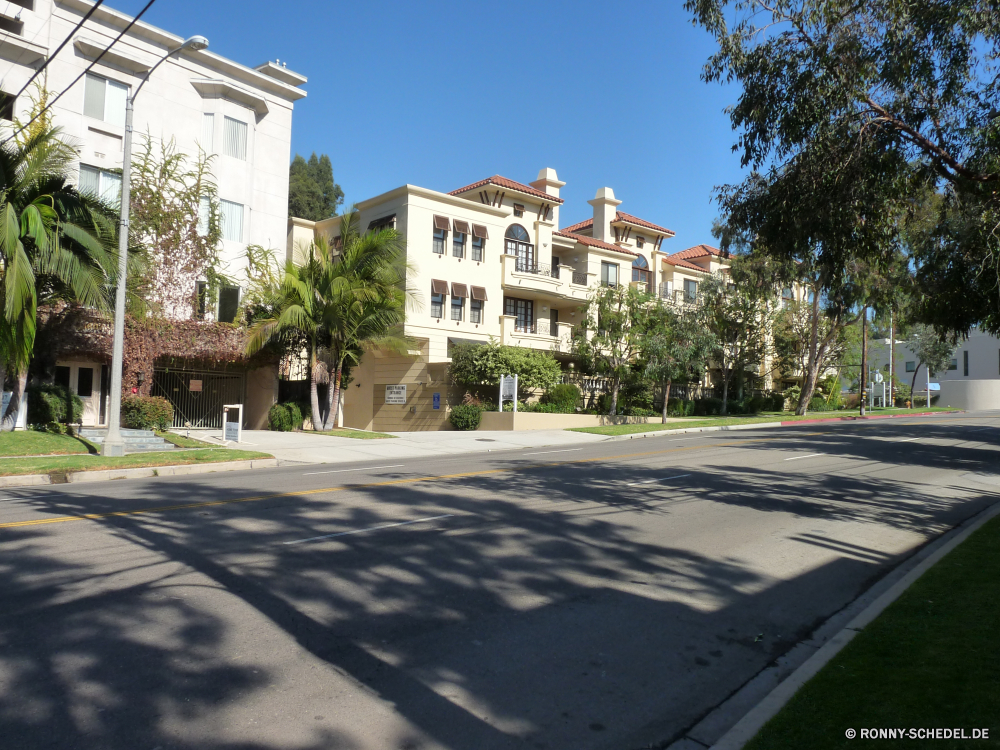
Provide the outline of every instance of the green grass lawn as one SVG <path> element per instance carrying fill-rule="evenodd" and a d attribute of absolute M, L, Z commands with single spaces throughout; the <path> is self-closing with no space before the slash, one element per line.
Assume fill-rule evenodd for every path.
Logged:
<path fill-rule="evenodd" d="M 220 448 L 221 444 L 204 441 L 180 435 L 167 431 L 161 431 L 157 430 L 155 434 L 160 437 L 178 447 L 183 448 Z"/>
<path fill-rule="evenodd" d="M 69 454 L 85 454 L 96 450 L 91 444 L 80 438 L 46 432 L 31 430 L 19 430 L 11 432 L 0 432 L 0 457 L 17 456 L 62 455 Z"/>
<path fill-rule="evenodd" d="M 788 704 L 745 746 L 746 750 L 930 747 L 945 749 L 1000 747 L 1000 538 L 1000 516 L 986 524 L 934 566 L 868 626 L 790 700 Z M 861 740 L 860 729 L 869 728 L 990 728 L 989 740 Z M 849 727 L 860 733 L 851 741 L 844 734 Z"/>
<path fill-rule="evenodd" d="M 323 435 L 365 440 L 370 439 L 378 439 L 395 438 L 396 436 L 390 434 L 370 431 L 358 430 L 335 429 L 326 431 L 314 431 L 308 430 L 304 431 L 305 434 L 318 435 Z"/>
<path fill-rule="evenodd" d="M 670 418 L 675 420 L 667 423 L 628 424 L 578 428 L 567 428 L 568 431 L 614 436 L 665 430 L 775 422 L 798 421 L 828 418 L 836 419 L 844 417 L 857 416 L 857 411 L 812 412 L 802 416 L 797 416 L 791 412 L 765 412 L 754 416 L 716 417 L 712 418 L 700 417 Z M 933 407 L 929 409 L 891 409 L 868 411 L 868 415 L 890 414 L 897 415 L 923 413 L 928 411 L 943 412 L 955 411 L 947 408 Z"/>
<path fill-rule="evenodd" d="M 85 470 L 95 470 L 126 467 L 131 468 L 218 462 L 264 458 L 272 458 L 270 454 L 254 451 L 235 450 L 220 448 L 208 450 L 182 450 L 133 454 L 121 457 L 104 457 L 97 455 L 78 455 L 50 456 L 35 458 L 9 458 L 0 463 L 0 476 L 35 474 L 56 474 Z"/>

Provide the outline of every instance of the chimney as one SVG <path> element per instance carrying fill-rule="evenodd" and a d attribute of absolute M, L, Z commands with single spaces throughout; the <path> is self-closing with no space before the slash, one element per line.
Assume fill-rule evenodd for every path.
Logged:
<path fill-rule="evenodd" d="M 593 238 L 612 243 L 613 233 L 611 225 L 615 218 L 617 206 L 623 202 L 616 199 L 612 187 L 603 187 L 598 190 L 593 200 L 587 201 L 593 208 Z"/>
<path fill-rule="evenodd" d="M 560 190 L 566 183 L 559 180 L 555 169 L 549 168 L 544 168 L 539 171 L 537 180 L 529 185 L 555 198 L 559 198 Z M 552 211 L 551 220 L 557 229 L 559 226 L 559 204 L 555 202 L 552 206 Z"/>

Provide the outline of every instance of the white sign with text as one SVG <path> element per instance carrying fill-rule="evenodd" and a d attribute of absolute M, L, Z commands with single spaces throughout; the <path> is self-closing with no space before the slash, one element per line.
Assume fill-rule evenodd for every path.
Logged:
<path fill-rule="evenodd" d="M 406 395 L 407 387 L 404 383 L 403 385 L 386 385 L 385 396 L 385 404 L 405 405 L 407 400 Z"/>

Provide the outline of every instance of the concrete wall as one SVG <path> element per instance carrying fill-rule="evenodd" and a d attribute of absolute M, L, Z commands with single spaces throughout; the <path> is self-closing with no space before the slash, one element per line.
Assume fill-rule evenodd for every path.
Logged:
<path fill-rule="evenodd" d="M 243 428 L 248 429 L 267 429 L 267 417 L 270 407 L 278 401 L 278 375 L 276 366 L 272 365 L 248 371 L 246 382 L 246 400 L 243 417 Z"/>
<path fill-rule="evenodd" d="M 940 384 L 940 397 L 937 402 L 937 406 L 948 406 L 972 411 L 1000 409 L 1000 378 L 990 380 L 942 380 Z"/>
<path fill-rule="evenodd" d="M 661 423 L 662 417 L 612 417 L 605 415 L 561 414 L 551 414 L 524 412 L 484 412 L 478 429 L 485 431 L 516 431 L 558 429 L 592 427 L 620 424 L 644 424 Z"/>

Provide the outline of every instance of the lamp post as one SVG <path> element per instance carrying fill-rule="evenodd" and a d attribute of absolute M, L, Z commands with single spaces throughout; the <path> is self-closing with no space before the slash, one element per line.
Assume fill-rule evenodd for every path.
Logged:
<path fill-rule="evenodd" d="M 208 40 L 201 36 L 193 36 L 184 41 L 179 47 L 169 51 L 150 69 L 132 95 L 127 98 L 126 109 L 118 253 L 118 272 L 115 309 L 110 392 L 110 407 L 108 413 L 108 433 L 102 445 L 102 456 L 124 456 L 124 443 L 120 430 L 120 422 L 123 356 L 124 323 L 126 300 L 127 266 L 127 255 L 129 227 L 131 151 L 134 102 L 142 87 L 156 69 L 168 58 L 186 49 L 201 50 L 208 48 Z"/>

